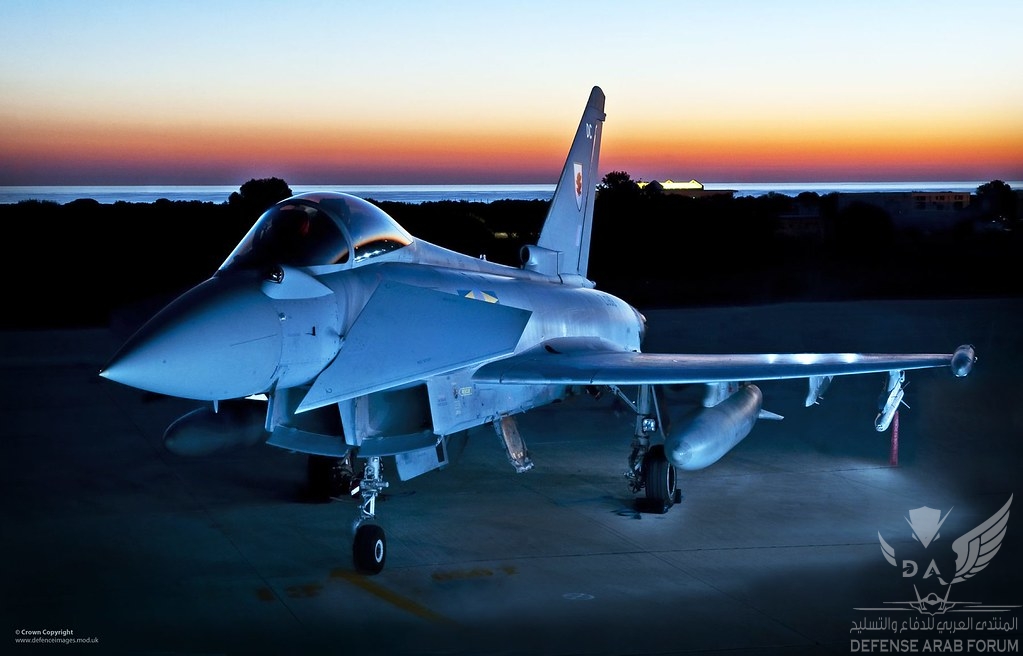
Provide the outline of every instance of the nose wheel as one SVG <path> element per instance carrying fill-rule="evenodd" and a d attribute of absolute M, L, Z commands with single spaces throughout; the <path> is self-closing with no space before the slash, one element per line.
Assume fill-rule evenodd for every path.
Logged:
<path fill-rule="evenodd" d="M 363 524 L 357 529 L 353 543 L 353 561 L 356 571 L 367 574 L 378 574 L 383 570 L 386 559 L 386 538 L 384 530 L 377 524 Z"/>
<path fill-rule="evenodd" d="M 374 456 L 366 458 L 363 475 L 353 493 L 360 494 L 362 498 L 359 508 L 359 514 L 354 524 L 355 532 L 352 548 L 353 563 L 357 572 L 374 575 L 380 573 L 384 568 L 387 550 L 385 533 L 382 527 L 374 523 L 376 502 L 377 497 L 389 484 L 382 479 L 380 457 Z"/>

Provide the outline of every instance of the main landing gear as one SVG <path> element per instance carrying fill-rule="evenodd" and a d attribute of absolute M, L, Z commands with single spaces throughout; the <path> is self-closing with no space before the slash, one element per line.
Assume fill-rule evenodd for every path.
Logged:
<path fill-rule="evenodd" d="M 650 448 L 642 459 L 641 475 L 645 492 L 645 499 L 636 501 L 639 510 L 647 512 L 663 514 L 676 503 L 681 501 L 681 491 L 677 486 L 677 476 L 675 466 L 668 461 L 661 443 Z"/>
<path fill-rule="evenodd" d="M 664 437 L 660 408 L 652 385 L 640 385 L 636 401 L 632 401 L 615 385 L 610 390 L 636 413 L 636 427 L 626 476 L 630 489 L 634 493 L 645 492 L 645 497 L 636 499 L 635 506 L 641 512 L 662 514 L 681 501 L 681 492 L 678 488 L 676 467 L 666 458 L 663 444 L 650 445 L 651 435 L 656 433 Z"/>

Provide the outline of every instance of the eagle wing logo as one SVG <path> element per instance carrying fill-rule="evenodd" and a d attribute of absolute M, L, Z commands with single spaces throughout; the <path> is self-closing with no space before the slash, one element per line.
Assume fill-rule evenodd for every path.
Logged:
<path fill-rule="evenodd" d="M 956 555 L 956 572 L 950 583 L 943 580 L 932 559 L 928 572 L 933 568 L 939 582 L 947 587 L 943 599 L 933 592 L 923 597 L 916 591 L 916 601 L 896 602 L 884 602 L 890 607 L 874 609 L 862 608 L 857 610 L 914 610 L 927 615 L 943 614 L 954 610 L 958 606 L 964 607 L 954 612 L 991 612 L 996 609 L 1015 608 L 1019 606 L 986 606 L 978 602 L 963 602 L 949 601 L 951 586 L 971 578 L 987 567 L 999 550 L 1007 529 L 1010 508 L 1013 498 L 1012 494 L 1001 508 L 985 521 L 952 542 L 952 549 Z M 925 547 L 939 537 L 938 530 L 948 516 L 940 517 L 940 511 L 924 507 L 910 511 L 910 516 L 907 520 L 913 530 L 913 537 Z M 883 556 L 890 565 L 898 566 L 894 548 L 877 532 Z M 915 577 L 918 566 L 913 560 L 903 560 L 904 577 Z M 925 572 L 924 579 L 931 574 Z"/>
<path fill-rule="evenodd" d="M 878 535 L 883 554 L 886 560 L 893 566 L 897 566 L 897 562 L 895 558 L 895 550 L 884 539 L 878 531 Z"/>
<path fill-rule="evenodd" d="M 1011 494 L 1009 499 L 1003 507 L 984 522 L 953 542 L 952 548 L 956 555 L 956 571 L 955 576 L 949 585 L 962 582 L 972 577 L 985 568 L 997 553 L 1006 532 L 1009 510 L 1013 497 Z M 946 584 L 942 579 L 938 578 L 941 583 Z"/>

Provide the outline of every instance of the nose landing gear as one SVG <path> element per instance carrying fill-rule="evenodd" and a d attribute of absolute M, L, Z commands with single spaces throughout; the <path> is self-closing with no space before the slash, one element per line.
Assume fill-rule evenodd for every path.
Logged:
<path fill-rule="evenodd" d="M 374 523 L 376 499 L 382 490 L 388 487 L 388 483 L 382 479 L 380 456 L 367 457 L 362 477 L 355 492 L 361 494 L 362 500 L 359 507 L 359 515 L 353 525 L 355 534 L 352 548 L 354 568 L 361 573 L 376 575 L 383 570 L 387 556 L 386 536 L 382 527 Z"/>

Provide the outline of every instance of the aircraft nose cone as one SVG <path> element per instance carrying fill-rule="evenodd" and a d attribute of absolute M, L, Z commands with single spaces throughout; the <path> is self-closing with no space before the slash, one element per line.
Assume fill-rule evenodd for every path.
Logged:
<path fill-rule="evenodd" d="M 218 400 L 242 397 L 266 391 L 270 388 L 280 361 L 282 344 L 282 330 L 277 313 L 254 281 L 245 279 L 223 279 L 216 276 L 195 287 L 170 304 L 143 326 L 120 350 L 100 375 L 117 382 L 141 389 L 173 396 L 205 400 Z"/>

